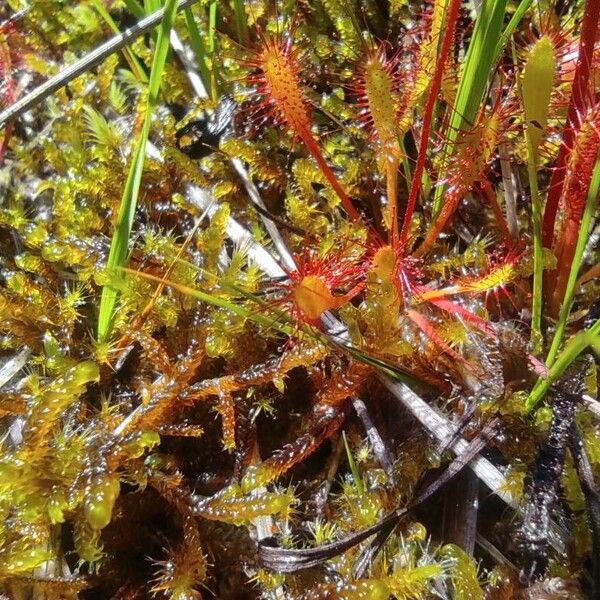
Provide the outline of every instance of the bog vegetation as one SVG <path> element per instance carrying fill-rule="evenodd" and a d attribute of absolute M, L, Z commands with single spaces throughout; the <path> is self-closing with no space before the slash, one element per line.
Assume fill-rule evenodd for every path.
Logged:
<path fill-rule="evenodd" d="M 600 235 L 597 200 L 600 183 L 599 2 L 539 0 L 348 0 L 164 0 L 8 0 L 0 6 L 0 412 L 0 586 L 5 598 L 116 598 L 427 599 L 592 598 L 600 594 L 600 452 L 597 368 L 600 351 Z"/>

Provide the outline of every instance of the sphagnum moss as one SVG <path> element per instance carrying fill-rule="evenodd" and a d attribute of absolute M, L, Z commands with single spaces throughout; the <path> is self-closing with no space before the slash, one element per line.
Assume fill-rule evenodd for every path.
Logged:
<path fill-rule="evenodd" d="M 482 2 L 474 10 L 455 1 L 401 2 L 197 2 L 156 33 L 138 38 L 120 55 L 110 43 L 101 64 L 75 78 L 64 76 L 54 93 L 4 125 L 0 147 L 0 312 L 2 444 L 0 462 L 0 588 L 8 598 L 389 598 L 507 598 L 596 597 L 600 589 L 600 518 L 595 481 L 600 465 L 596 403 L 599 335 L 597 234 L 589 228 L 597 214 L 597 3 Z M 11 0 L 0 11 L 0 112 L 36 89 L 63 66 L 84 58 L 117 29 L 125 29 L 161 3 Z M 547 58 L 540 94 L 530 77 L 541 48 Z M 450 481 L 469 461 L 478 477 L 465 486 Z M 199 64 L 197 74 L 182 53 L 192 49 Z M 518 203 L 504 186 L 508 177 L 519 191 Z M 167 22 L 179 7 L 167 4 Z"/>

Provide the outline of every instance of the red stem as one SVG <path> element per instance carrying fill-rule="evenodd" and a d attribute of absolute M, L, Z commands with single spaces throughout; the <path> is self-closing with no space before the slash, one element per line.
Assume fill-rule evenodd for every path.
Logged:
<path fill-rule="evenodd" d="M 501 233 L 507 248 L 511 248 L 513 246 L 512 239 L 505 217 L 499 205 L 495 194 L 489 181 L 485 180 L 481 185 L 482 190 L 491 207 L 494 214 L 497 226 Z"/>
<path fill-rule="evenodd" d="M 544 247 L 551 248 L 554 240 L 554 227 L 560 199 L 562 192 L 568 159 L 573 143 L 576 132 L 579 128 L 581 120 L 590 100 L 589 87 L 589 82 L 600 13 L 600 0 L 586 0 L 583 14 L 578 55 L 567 119 L 567 123 L 563 132 L 563 138 L 555 164 L 550 184 L 542 225 L 542 243 Z"/>
<path fill-rule="evenodd" d="M 424 109 L 422 131 L 419 145 L 418 154 L 405 214 L 398 244 L 398 250 L 403 254 L 405 250 L 409 231 L 417 199 L 421 190 L 422 178 L 425 165 L 426 153 L 432 121 L 433 110 L 441 85 L 444 69 L 452 42 L 462 0 L 450 0 L 444 34 L 434 75 L 428 94 L 427 101 Z"/>
<path fill-rule="evenodd" d="M 322 172 L 338 196 L 344 208 L 353 221 L 358 223 L 362 221 L 361 217 L 325 159 L 322 154 L 318 144 L 310 132 L 304 128 L 299 128 L 296 132 L 303 142 L 313 157 L 317 162 Z"/>
<path fill-rule="evenodd" d="M 552 287 L 553 288 L 549 297 L 549 311 L 552 316 L 558 317 L 566 289 L 571 266 L 576 248 L 579 232 L 580 221 L 576 219 L 570 219 L 568 218 L 564 224 L 561 242 L 556 252 L 557 258 L 557 266 L 555 278 Z"/>
<path fill-rule="evenodd" d="M 414 257 L 419 258 L 428 253 L 448 222 L 455 212 L 460 201 L 465 196 L 467 189 L 463 186 L 459 186 L 451 188 L 447 191 L 445 201 L 439 213 L 436 217 L 432 227 L 429 230 L 424 240 L 418 248 L 413 253 Z"/>

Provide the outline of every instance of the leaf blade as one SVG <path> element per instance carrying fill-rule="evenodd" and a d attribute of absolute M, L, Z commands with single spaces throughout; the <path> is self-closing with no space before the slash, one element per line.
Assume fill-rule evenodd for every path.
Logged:
<path fill-rule="evenodd" d="M 169 47 L 169 35 L 177 9 L 177 0 L 167 0 L 157 39 L 148 86 L 148 96 L 144 123 L 134 151 L 130 168 L 120 204 L 115 230 L 112 237 L 110 250 L 106 266 L 107 270 L 112 270 L 125 264 L 127 255 L 129 239 L 131 231 L 143 173 L 147 143 L 150 130 L 152 115 L 156 106 L 163 72 Z M 112 328 L 115 307 L 118 297 L 118 291 L 108 286 L 103 286 L 98 318 L 97 336 L 100 341 L 106 341 L 110 335 Z"/>

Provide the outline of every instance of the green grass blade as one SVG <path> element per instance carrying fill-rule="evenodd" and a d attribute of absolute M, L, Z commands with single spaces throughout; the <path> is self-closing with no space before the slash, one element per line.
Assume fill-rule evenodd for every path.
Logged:
<path fill-rule="evenodd" d="M 144 0 L 144 9 L 147 15 L 158 10 L 161 8 L 161 0 Z"/>
<path fill-rule="evenodd" d="M 506 0 L 483 0 L 481 11 L 477 19 L 461 73 L 455 102 L 450 120 L 446 142 L 442 151 L 442 163 L 446 163 L 448 157 L 452 154 L 459 132 L 468 128 L 474 123 L 488 85 L 488 80 L 497 58 L 496 48 L 501 37 L 501 30 L 506 8 Z M 443 191 L 443 185 L 436 188 L 433 204 L 434 213 L 438 212 L 441 207 Z"/>
<path fill-rule="evenodd" d="M 600 319 L 595 322 L 591 328 L 585 331 L 581 331 L 572 336 L 549 370 L 547 377 L 538 381 L 529 396 L 526 402 L 525 409 L 527 414 L 531 413 L 549 390 L 552 385 L 577 358 L 583 352 L 590 347 L 595 348 L 600 342 Z"/>
<path fill-rule="evenodd" d="M 532 0 L 521 0 L 520 3 L 503 32 L 496 46 L 495 53 L 497 59 L 501 53 L 504 46 L 508 41 L 512 35 L 526 12 L 532 4 Z"/>
<path fill-rule="evenodd" d="M 218 78 L 212 54 L 209 52 L 209 48 L 205 45 L 191 9 L 185 9 L 184 14 L 190 38 L 190 43 L 195 54 L 197 63 L 200 70 L 200 76 L 205 86 L 210 92 L 211 99 L 215 102 L 218 100 L 219 93 L 218 88 Z M 210 61 L 210 68 L 207 60 Z"/>
<path fill-rule="evenodd" d="M 179 259 L 176 261 L 196 271 L 204 277 L 212 280 L 228 293 L 242 297 L 256 304 L 262 309 L 268 311 L 269 315 L 264 314 L 261 310 L 250 309 L 224 297 L 207 291 L 171 281 L 164 282 L 162 278 L 140 271 L 131 270 L 125 267 L 120 267 L 120 271 L 168 286 L 209 305 L 224 309 L 266 328 L 275 330 L 287 336 L 305 336 L 326 345 L 331 342 L 319 331 L 312 326 L 306 325 L 299 329 L 294 323 L 289 313 L 272 306 L 263 297 L 247 291 L 233 284 L 222 281 L 219 276 L 206 270 L 183 259 Z"/>
<path fill-rule="evenodd" d="M 345 432 L 343 430 L 342 435 L 348 462 L 352 474 L 353 482 L 357 493 L 360 497 L 364 494 L 365 490 L 364 482 L 363 481 L 358 470 L 356 463 L 353 456 L 348 444 Z"/>
<path fill-rule="evenodd" d="M 123 193 L 106 267 L 110 271 L 125 264 L 128 250 L 128 243 L 140 188 L 145 159 L 147 142 L 150 130 L 152 115 L 156 106 L 163 72 L 169 47 L 169 35 L 176 12 L 177 4 L 176 0 L 167 0 L 156 44 L 148 87 L 148 96 L 144 124 L 134 151 L 130 169 Z M 110 336 L 118 293 L 116 289 L 106 286 L 102 289 L 98 321 L 98 340 L 105 341 Z"/>
<path fill-rule="evenodd" d="M 132 71 L 138 80 L 145 84 L 148 83 L 148 78 L 141 63 L 128 47 L 123 48 L 123 53 Z M 117 25 L 100 0 L 91 0 L 94 7 L 115 34 L 121 33 Z M 141 19 L 145 16 L 142 11 Z"/>
<path fill-rule="evenodd" d="M 209 7 L 209 19 L 208 46 L 208 50 L 211 55 L 214 54 L 216 47 L 216 26 L 217 8 L 217 4 L 216 0 L 211 0 Z"/>
<path fill-rule="evenodd" d="M 134 16 L 138 19 L 142 19 L 146 14 L 142 6 L 135 0 L 124 0 L 126 6 L 128 11 Z"/>
<path fill-rule="evenodd" d="M 549 367 L 553 366 L 559 348 L 562 341 L 568 317 L 572 306 L 574 293 L 578 276 L 594 213 L 600 187 L 600 156 L 595 165 L 580 226 L 574 258 L 571 266 L 564 298 L 562 302 L 556 329 L 546 361 L 546 365 Z"/>
<path fill-rule="evenodd" d="M 245 11 L 244 4 L 243 0 L 233 0 L 234 12 L 235 17 L 236 29 L 238 36 L 238 41 L 243 44 L 247 44 L 249 40 L 249 36 L 247 23 L 247 19 Z"/>
<path fill-rule="evenodd" d="M 501 28 L 505 14 L 506 0 L 484 0 L 480 14 L 477 20 L 462 72 L 450 126 L 450 134 L 455 139 L 458 132 L 468 125 L 473 123 L 482 102 L 488 83 L 489 76 L 497 58 L 495 48 L 501 33 Z"/>

